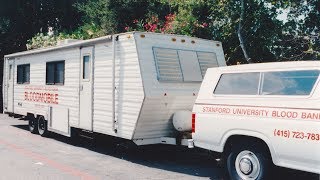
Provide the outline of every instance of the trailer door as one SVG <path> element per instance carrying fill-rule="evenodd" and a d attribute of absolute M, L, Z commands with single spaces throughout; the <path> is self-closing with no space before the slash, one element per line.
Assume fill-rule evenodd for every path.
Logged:
<path fill-rule="evenodd" d="M 13 104 L 13 99 L 14 91 L 13 93 L 14 85 L 14 61 L 12 60 L 8 60 L 7 75 L 7 86 L 6 84 L 7 91 L 6 89 L 7 95 L 7 112 L 13 112 L 13 108 L 14 102 Z"/>
<path fill-rule="evenodd" d="M 93 86 L 93 77 L 92 79 L 93 71 L 93 47 L 86 47 L 81 49 L 81 59 L 80 90 L 80 105 L 79 109 L 80 115 L 79 120 L 80 118 L 79 127 L 82 129 L 88 130 L 92 131 L 92 116 L 93 92 L 92 88 Z"/>

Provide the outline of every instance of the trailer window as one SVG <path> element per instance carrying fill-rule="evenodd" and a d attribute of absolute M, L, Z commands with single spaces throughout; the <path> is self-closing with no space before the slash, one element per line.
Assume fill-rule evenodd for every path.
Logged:
<path fill-rule="evenodd" d="M 238 73 L 226 74 L 222 74 L 218 83 L 214 91 L 214 94 L 235 95 L 256 95 L 258 94 L 259 84 L 260 73 L 253 72 L 251 73 Z"/>
<path fill-rule="evenodd" d="M 182 82 L 183 80 L 183 76 L 181 68 L 179 59 L 178 52 L 177 50 L 169 49 L 158 48 L 154 48 L 154 52 L 155 56 L 157 69 L 158 79 L 160 81 L 169 81 Z"/>
<path fill-rule="evenodd" d="M 197 54 L 201 70 L 202 77 L 204 77 L 205 74 L 207 69 L 210 68 L 214 67 L 218 67 L 219 66 L 218 64 L 217 57 L 215 53 L 207 52 L 197 52 Z"/>
<path fill-rule="evenodd" d="M 25 64 L 23 65 L 18 65 L 17 68 L 17 84 L 23 84 L 30 83 L 30 64 Z"/>
<path fill-rule="evenodd" d="M 264 73 L 263 79 L 262 90 L 262 95 L 309 95 L 311 92 L 317 80 L 319 75 L 319 71 L 317 70 L 303 70 L 299 71 L 290 71 L 272 72 L 268 72 Z"/>
<path fill-rule="evenodd" d="M 65 62 L 63 61 L 58 61 L 54 62 L 50 62 L 46 63 L 46 84 L 49 85 L 63 85 L 64 83 L 64 76 Z"/>
<path fill-rule="evenodd" d="M 85 55 L 84 57 L 83 55 L 83 79 L 89 79 L 90 75 L 90 57 L 89 55 Z"/>
<path fill-rule="evenodd" d="M 12 65 L 9 65 L 9 80 L 11 80 L 12 72 Z"/>
<path fill-rule="evenodd" d="M 180 61 L 180 65 L 182 70 L 183 78 L 184 82 L 201 82 L 203 78 L 202 76 L 200 67 L 196 52 L 192 51 L 190 51 L 178 50 L 179 59 Z"/>

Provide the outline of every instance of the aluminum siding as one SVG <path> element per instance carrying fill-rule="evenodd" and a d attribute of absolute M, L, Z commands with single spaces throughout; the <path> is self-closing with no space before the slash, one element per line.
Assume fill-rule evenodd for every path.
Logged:
<path fill-rule="evenodd" d="M 70 112 L 70 125 L 76 127 L 78 126 L 78 112 L 79 104 L 74 102 L 79 102 L 79 76 L 80 62 L 79 64 L 80 53 L 79 48 L 74 48 L 70 49 L 66 49 L 44 53 L 23 56 L 16 58 L 15 62 L 14 75 L 15 82 L 14 83 L 14 113 L 19 114 L 25 115 L 29 112 L 47 117 L 48 107 L 53 105 L 53 107 L 58 106 L 68 107 Z M 31 87 L 42 88 L 55 88 L 59 91 L 54 92 L 59 94 L 58 99 L 59 104 L 49 104 L 37 102 L 29 101 L 25 101 L 25 92 L 26 88 L 33 88 Z M 65 59 L 65 76 L 64 85 L 46 85 L 46 62 L 55 61 L 60 61 Z M 21 64 L 30 64 L 30 84 L 17 84 L 17 65 Z M 42 90 L 43 92 L 47 92 L 46 90 Z"/>
<path fill-rule="evenodd" d="M 119 39 L 116 43 L 116 75 L 115 79 L 116 85 L 116 92 L 115 99 L 116 97 L 115 107 L 116 113 L 115 117 L 118 122 L 118 130 L 116 134 L 113 130 L 112 109 L 112 55 L 113 49 L 111 41 L 103 45 L 97 45 L 95 49 L 95 60 L 94 67 L 95 71 L 94 80 L 94 111 L 93 131 L 124 138 L 131 139 L 133 134 L 143 101 L 144 97 L 143 87 L 135 41 L 134 40 L 132 35 L 125 34 L 127 35 L 120 35 Z"/>

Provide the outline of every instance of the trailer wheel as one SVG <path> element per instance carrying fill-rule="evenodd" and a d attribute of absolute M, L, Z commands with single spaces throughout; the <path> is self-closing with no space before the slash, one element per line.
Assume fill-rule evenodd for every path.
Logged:
<path fill-rule="evenodd" d="M 44 118 L 43 116 L 40 116 L 36 119 L 38 119 L 38 123 L 36 124 L 38 124 L 38 128 L 39 134 L 43 137 L 44 137 L 48 136 L 49 132 L 47 128 L 47 122 Z"/>
<path fill-rule="evenodd" d="M 34 134 L 38 134 L 38 127 L 37 120 L 33 117 L 29 117 L 28 120 L 29 121 L 28 124 L 29 131 Z"/>
<path fill-rule="evenodd" d="M 248 144 L 244 145 L 237 145 L 233 147 L 228 155 L 227 160 L 227 167 L 230 179 L 241 180 L 257 180 L 268 179 L 269 170 L 271 167 L 271 161 L 270 157 L 266 151 L 263 147 L 257 144 L 253 144 L 249 145 Z"/>

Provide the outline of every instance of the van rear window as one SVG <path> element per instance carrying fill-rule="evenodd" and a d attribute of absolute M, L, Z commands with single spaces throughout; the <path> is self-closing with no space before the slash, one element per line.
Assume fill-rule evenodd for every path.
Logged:
<path fill-rule="evenodd" d="M 302 70 L 300 71 L 290 71 L 272 72 L 268 72 L 264 73 L 263 77 L 262 90 L 261 94 L 264 95 L 309 95 L 311 92 L 317 80 L 319 75 L 319 71 L 317 70 Z"/>

